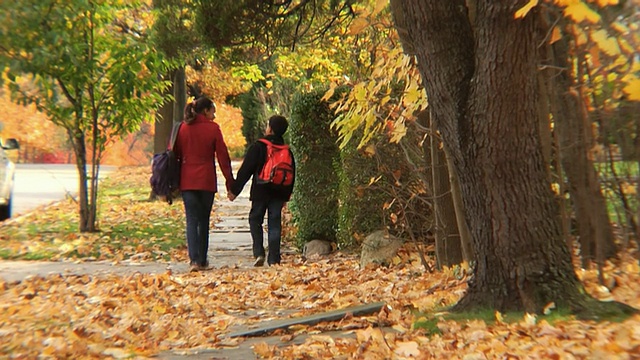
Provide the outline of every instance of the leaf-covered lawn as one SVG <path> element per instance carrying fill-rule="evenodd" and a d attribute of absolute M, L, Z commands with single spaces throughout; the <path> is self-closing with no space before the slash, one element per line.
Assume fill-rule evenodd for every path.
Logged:
<path fill-rule="evenodd" d="M 226 348 L 236 346 L 243 340 L 223 337 L 241 326 L 251 326 L 272 319 L 303 316 L 383 300 L 388 306 L 376 315 L 308 326 L 298 326 L 276 333 L 285 342 L 302 334 L 310 335 L 304 344 L 275 348 L 262 341 L 254 347 L 255 353 L 264 358 L 301 359 L 539 359 L 631 359 L 640 357 L 640 315 L 619 323 L 577 321 L 553 309 L 547 318 L 518 314 L 479 314 L 484 320 L 448 320 L 436 315 L 459 298 L 466 288 L 465 281 L 456 279 L 453 271 L 426 273 L 416 255 L 404 249 L 390 267 L 368 267 L 360 270 L 357 257 L 341 254 L 317 262 L 304 262 L 297 255 L 284 255 L 282 266 L 251 269 L 223 268 L 200 273 L 146 275 L 137 273 L 126 275 L 32 277 L 18 283 L 0 282 L 0 357 L 33 358 L 147 358 L 167 350 L 203 348 Z M 185 261 L 186 250 L 183 244 L 183 217 L 181 204 L 169 205 L 148 201 L 148 169 L 130 168 L 114 173 L 103 185 L 101 234 L 76 235 L 74 224 L 76 204 L 67 201 L 3 225 L 0 229 L 3 256 L 10 258 L 69 258 L 122 259 L 134 256 L 146 259 Z M 606 267 L 608 282 L 616 285 L 611 292 L 598 285 L 595 270 L 577 271 L 590 293 L 602 300 L 615 299 L 640 309 L 640 268 L 633 258 L 625 255 L 620 263 Z M 345 335 L 329 337 L 322 332 L 329 330 L 341 331 Z"/>
<path fill-rule="evenodd" d="M 149 201 L 150 189 L 148 183 L 150 168 L 146 167 L 125 167 L 111 173 L 107 179 L 100 183 L 99 214 L 99 222 L 100 232 L 78 234 L 79 205 L 73 200 L 69 199 L 47 207 L 42 207 L 29 214 L 0 224 L 0 258 L 9 259 L 44 260 L 76 259 L 83 260 L 122 260 L 135 256 L 139 260 L 165 260 L 184 261 L 186 245 L 184 239 L 184 211 L 181 201 L 171 205 L 158 201 Z"/>
<path fill-rule="evenodd" d="M 433 316 L 428 313 L 454 303 L 465 289 L 464 281 L 456 280 L 451 272 L 425 274 L 416 257 L 404 253 L 397 265 L 390 268 L 368 268 L 360 270 L 356 258 L 342 255 L 312 263 L 304 263 L 296 256 L 285 256 L 282 267 L 247 269 L 226 268 L 200 273 L 93 277 L 89 276 L 56 276 L 30 278 L 20 283 L 0 282 L 0 354 L 30 358 L 42 355 L 58 358 L 89 358 L 150 356 L 169 349 L 217 348 L 235 346 L 243 339 L 224 339 L 223 335 L 230 332 L 232 326 L 249 325 L 270 319 L 311 314 L 371 302 L 384 301 L 391 307 L 373 316 L 347 319 L 311 327 L 299 326 L 280 334 L 285 341 L 301 334 L 313 334 L 303 345 L 293 345 L 278 349 L 261 342 L 253 348 L 256 353 L 267 358 L 307 359 L 433 358 L 452 359 L 531 358 L 623 359 L 640 356 L 640 315 L 620 323 L 579 321 L 563 316 L 553 316 L 553 309 L 549 320 L 525 316 L 496 316 L 504 322 L 475 320 L 468 321 L 436 320 L 437 330 L 414 329 L 414 323 L 428 322 Z M 590 293 L 602 299 L 615 299 L 640 308 L 640 270 L 636 262 L 629 262 L 610 270 L 619 285 L 610 293 L 597 286 L 595 271 L 580 272 Z M 356 337 L 327 337 L 322 330 L 342 330 Z M 394 328 L 382 331 L 379 326 Z"/>

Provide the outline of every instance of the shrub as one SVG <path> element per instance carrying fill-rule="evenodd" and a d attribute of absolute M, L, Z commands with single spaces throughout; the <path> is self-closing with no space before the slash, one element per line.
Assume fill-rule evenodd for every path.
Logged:
<path fill-rule="evenodd" d="M 381 171 L 378 160 L 375 156 L 377 146 L 372 142 L 363 149 L 358 150 L 357 145 L 359 141 L 358 135 L 354 137 L 340 152 L 341 167 L 339 187 L 338 234 L 338 244 L 341 249 L 353 247 L 360 244 L 363 238 L 374 231 L 384 229 L 384 203 L 392 199 L 389 193 L 384 190 L 386 181 L 384 177 L 380 177 Z M 388 142 L 386 138 L 381 141 Z M 384 146 L 384 143 L 378 145 Z"/>
<path fill-rule="evenodd" d="M 297 243 L 300 248 L 308 241 L 315 239 L 322 239 L 332 241 L 337 241 L 338 177 L 336 173 L 341 170 L 335 168 L 335 164 L 339 164 L 339 151 L 336 143 L 337 137 L 330 125 L 334 118 L 334 112 L 329 107 L 329 103 L 321 100 L 327 89 L 318 89 L 308 93 L 297 93 L 292 102 L 289 132 L 290 144 L 296 158 L 296 179 L 294 191 L 290 205 L 293 221 L 297 228 Z"/>
<path fill-rule="evenodd" d="M 252 144 L 258 139 L 263 136 L 267 121 L 264 113 L 264 104 L 260 100 L 258 96 L 260 90 L 255 88 L 250 91 L 242 94 L 238 96 L 238 104 L 242 111 L 243 122 L 242 127 L 242 133 L 246 140 L 246 145 L 247 147 Z"/>

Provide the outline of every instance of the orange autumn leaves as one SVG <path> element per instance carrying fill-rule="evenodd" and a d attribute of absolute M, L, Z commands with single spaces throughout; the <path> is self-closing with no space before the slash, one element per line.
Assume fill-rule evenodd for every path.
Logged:
<path fill-rule="evenodd" d="M 436 323 L 440 334 L 430 334 L 413 326 L 423 311 L 431 311 L 454 303 L 464 291 L 464 282 L 455 279 L 450 272 L 424 273 L 418 258 L 403 251 L 394 267 L 359 269 L 356 257 L 341 255 L 311 263 L 303 263 L 297 255 L 286 255 L 283 266 L 275 268 L 245 269 L 231 267 L 200 273 L 143 275 L 138 273 L 122 276 L 53 276 L 29 279 L 17 284 L 0 281 L 0 345 L 0 354 L 30 357 L 45 354 L 53 357 L 94 358 L 118 358 L 151 356 L 170 349 L 221 348 L 237 346 L 244 340 L 224 338 L 240 326 L 251 326 L 271 319 L 302 316 L 369 302 L 384 301 L 388 306 L 377 314 L 364 317 L 348 317 L 340 321 L 310 326 L 299 326 L 275 333 L 286 345 L 278 348 L 261 341 L 253 347 L 256 354 L 265 358 L 293 359 L 376 358 L 411 359 L 440 358 L 444 359 L 539 358 L 623 358 L 631 354 L 640 355 L 640 315 L 620 323 L 606 322 L 598 323 L 564 319 L 552 322 L 529 315 L 511 322 L 486 323 L 480 320 L 462 321 L 441 320 Z M 606 270 L 616 278 L 618 285 L 608 296 L 640 308 L 640 269 L 631 259 L 620 267 Z M 595 271 L 584 271 L 580 275 L 596 298 L 604 295 L 597 289 Z M 288 341 L 301 336 L 307 337 L 302 344 L 296 345 Z"/>
<path fill-rule="evenodd" d="M 14 151 L 7 152 L 13 161 L 31 161 L 36 159 L 44 154 L 53 153 L 64 147 L 64 143 L 66 138 L 63 130 L 57 127 L 47 119 L 45 115 L 37 111 L 34 105 L 24 106 L 18 105 L 12 102 L 8 91 L 0 89 L 0 109 L 3 113 L 0 117 L 0 138 L 4 140 L 10 138 L 17 138 L 21 146 L 20 155 L 18 159 L 18 152 Z"/>
<path fill-rule="evenodd" d="M 37 111 L 33 105 L 24 106 L 13 103 L 7 91 L 0 91 L 0 108 L 3 112 L 0 122 L 0 139 L 17 138 L 21 146 L 19 152 L 8 152 L 13 160 L 19 162 L 73 162 L 73 150 L 68 144 L 67 136 L 62 128 L 58 127 L 49 120 L 45 114 Z M 116 166 L 145 165 L 149 164 L 152 154 L 152 146 L 154 130 L 154 124 L 143 123 L 138 131 L 120 138 L 110 140 L 101 163 Z M 245 145 L 245 140 L 242 134 L 242 116 L 240 110 L 222 103 L 218 108 L 217 121 L 221 126 L 228 148 L 241 153 Z"/>
<path fill-rule="evenodd" d="M 143 124 L 138 132 L 128 135 L 123 139 L 114 141 L 105 153 L 102 163 L 112 165 L 120 166 L 139 165 L 148 164 L 151 158 L 150 145 L 153 141 L 154 128 L 152 124 Z M 242 117 L 240 109 L 235 108 L 225 104 L 220 104 L 217 108 L 216 121 L 220 126 L 227 146 L 231 152 L 237 149 L 243 149 L 246 142 L 242 133 Z"/>

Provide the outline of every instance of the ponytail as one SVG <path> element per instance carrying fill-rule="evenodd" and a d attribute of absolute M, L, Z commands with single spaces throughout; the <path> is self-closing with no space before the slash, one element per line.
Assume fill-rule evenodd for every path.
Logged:
<path fill-rule="evenodd" d="M 188 124 L 194 121 L 196 117 L 195 106 L 195 99 L 194 101 L 189 103 L 185 106 L 184 113 L 184 120 L 186 124 Z"/>
<path fill-rule="evenodd" d="M 195 120 L 197 114 L 205 113 L 203 112 L 211 107 L 215 107 L 215 103 L 208 98 L 203 96 L 189 103 L 185 106 L 184 113 L 184 120 L 186 124 L 189 124 Z"/>

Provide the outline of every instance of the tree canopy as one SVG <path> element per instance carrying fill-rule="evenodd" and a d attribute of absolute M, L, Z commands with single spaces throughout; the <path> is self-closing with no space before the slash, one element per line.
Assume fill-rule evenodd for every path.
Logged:
<path fill-rule="evenodd" d="M 105 148 L 107 139 L 126 134 L 139 128 L 142 121 L 152 119 L 153 110 L 162 102 L 161 93 L 166 84 L 157 75 L 164 73 L 168 65 L 137 32 L 123 26 L 119 19 L 127 16 L 141 4 L 107 0 L 91 1 L 76 1 L 64 4 L 54 1 L 32 0 L 18 6 L 5 2 L 0 5 L 0 63 L 6 66 L 5 77 L 16 101 L 23 103 L 33 103 L 56 124 L 64 128 L 73 146 L 80 178 L 80 196 L 81 231 L 95 230 L 96 218 L 97 175 L 101 156 Z M 91 195 L 87 190 L 87 164 L 91 164 Z M 87 148 L 91 150 L 88 160 Z"/>

